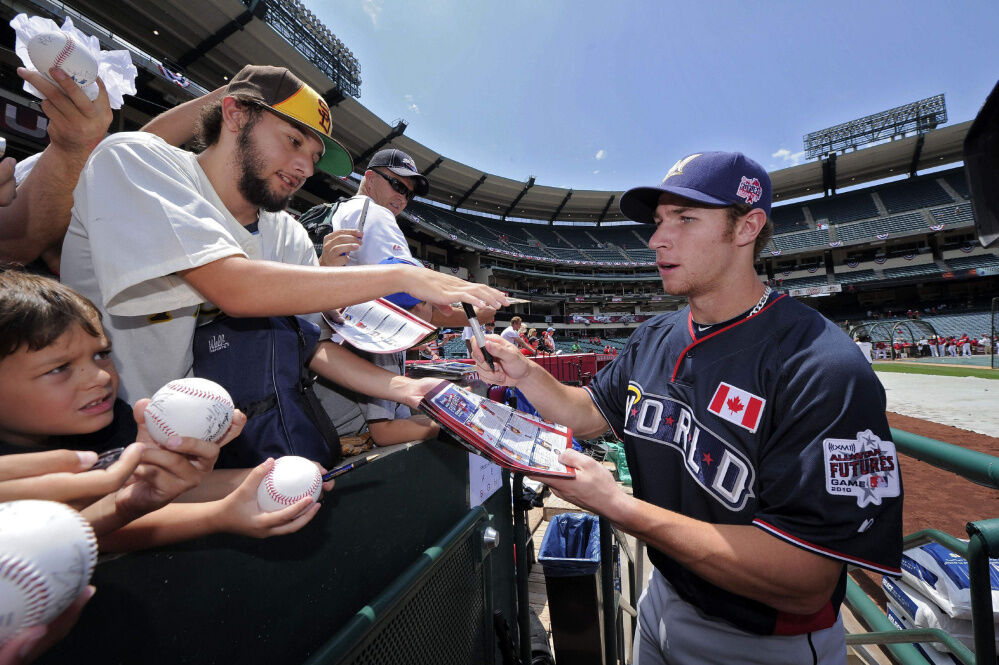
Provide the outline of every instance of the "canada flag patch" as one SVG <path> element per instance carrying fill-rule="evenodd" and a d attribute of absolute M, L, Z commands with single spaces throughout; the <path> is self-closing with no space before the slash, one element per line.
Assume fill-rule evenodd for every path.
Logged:
<path fill-rule="evenodd" d="M 758 396 L 721 381 L 715 392 L 708 407 L 709 411 L 728 421 L 755 433 L 759 424 L 766 400 Z"/>
<path fill-rule="evenodd" d="M 748 205 L 754 204 L 761 199 L 763 192 L 762 186 L 757 178 L 750 179 L 744 176 L 742 176 L 737 192 L 737 196 L 744 199 Z"/>

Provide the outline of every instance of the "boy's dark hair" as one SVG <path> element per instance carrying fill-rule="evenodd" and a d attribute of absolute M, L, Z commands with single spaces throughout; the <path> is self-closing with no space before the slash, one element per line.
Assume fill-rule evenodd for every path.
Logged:
<path fill-rule="evenodd" d="M 68 287 L 52 279 L 15 270 L 0 270 L 0 359 L 7 357 L 23 346 L 33 352 L 48 347 L 75 324 L 79 324 L 87 334 L 96 337 L 103 336 L 99 311 L 90 300 Z"/>
<path fill-rule="evenodd" d="M 196 150 L 200 151 L 214 144 L 219 140 L 222 124 L 222 101 L 218 100 L 202 109 L 196 131 L 195 146 Z M 248 114 L 248 123 L 243 127 L 243 131 L 249 131 L 257 121 L 265 109 L 257 103 L 237 98 L 237 105 Z"/>

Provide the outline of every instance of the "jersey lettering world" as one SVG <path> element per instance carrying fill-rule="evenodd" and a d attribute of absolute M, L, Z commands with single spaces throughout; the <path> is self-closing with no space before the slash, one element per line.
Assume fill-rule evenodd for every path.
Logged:
<path fill-rule="evenodd" d="M 627 435 L 672 447 L 682 453 L 686 472 L 712 497 L 728 510 L 738 512 L 744 508 L 748 500 L 754 496 L 752 489 L 756 474 L 753 464 L 739 448 L 708 428 L 696 418 L 690 406 L 674 398 L 645 392 L 639 383 L 629 382 L 624 431 Z"/>

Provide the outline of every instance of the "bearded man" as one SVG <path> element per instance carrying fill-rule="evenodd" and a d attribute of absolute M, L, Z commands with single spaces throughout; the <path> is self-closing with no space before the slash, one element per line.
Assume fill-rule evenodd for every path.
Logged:
<path fill-rule="evenodd" d="M 312 244 L 303 228 L 282 210 L 316 168 L 338 176 L 350 174 L 353 162 L 345 149 L 332 138 L 331 112 L 321 97 L 284 67 L 246 66 L 234 77 L 220 101 L 204 109 L 200 133 L 205 149 L 199 155 L 181 150 L 146 132 L 117 133 L 96 147 L 74 192 L 72 218 L 63 247 L 62 280 L 92 300 L 101 311 L 121 376 L 120 398 L 130 401 L 150 395 L 170 380 L 190 374 L 193 361 L 191 346 L 199 312 L 216 308 L 232 316 L 271 316 L 315 313 L 403 291 L 440 307 L 459 301 L 496 308 L 508 302 L 498 291 L 420 267 L 401 265 L 319 268 Z"/>

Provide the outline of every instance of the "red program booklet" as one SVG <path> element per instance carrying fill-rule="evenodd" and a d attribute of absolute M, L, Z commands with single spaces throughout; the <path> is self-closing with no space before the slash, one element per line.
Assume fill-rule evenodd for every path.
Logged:
<path fill-rule="evenodd" d="M 575 477 L 574 469 L 557 462 L 561 452 L 572 446 L 572 431 L 565 426 L 547 422 L 539 417 L 525 413 L 475 394 L 443 380 L 439 385 L 426 394 L 420 405 L 422 410 L 470 451 L 483 456 L 510 470 L 538 476 Z"/>

